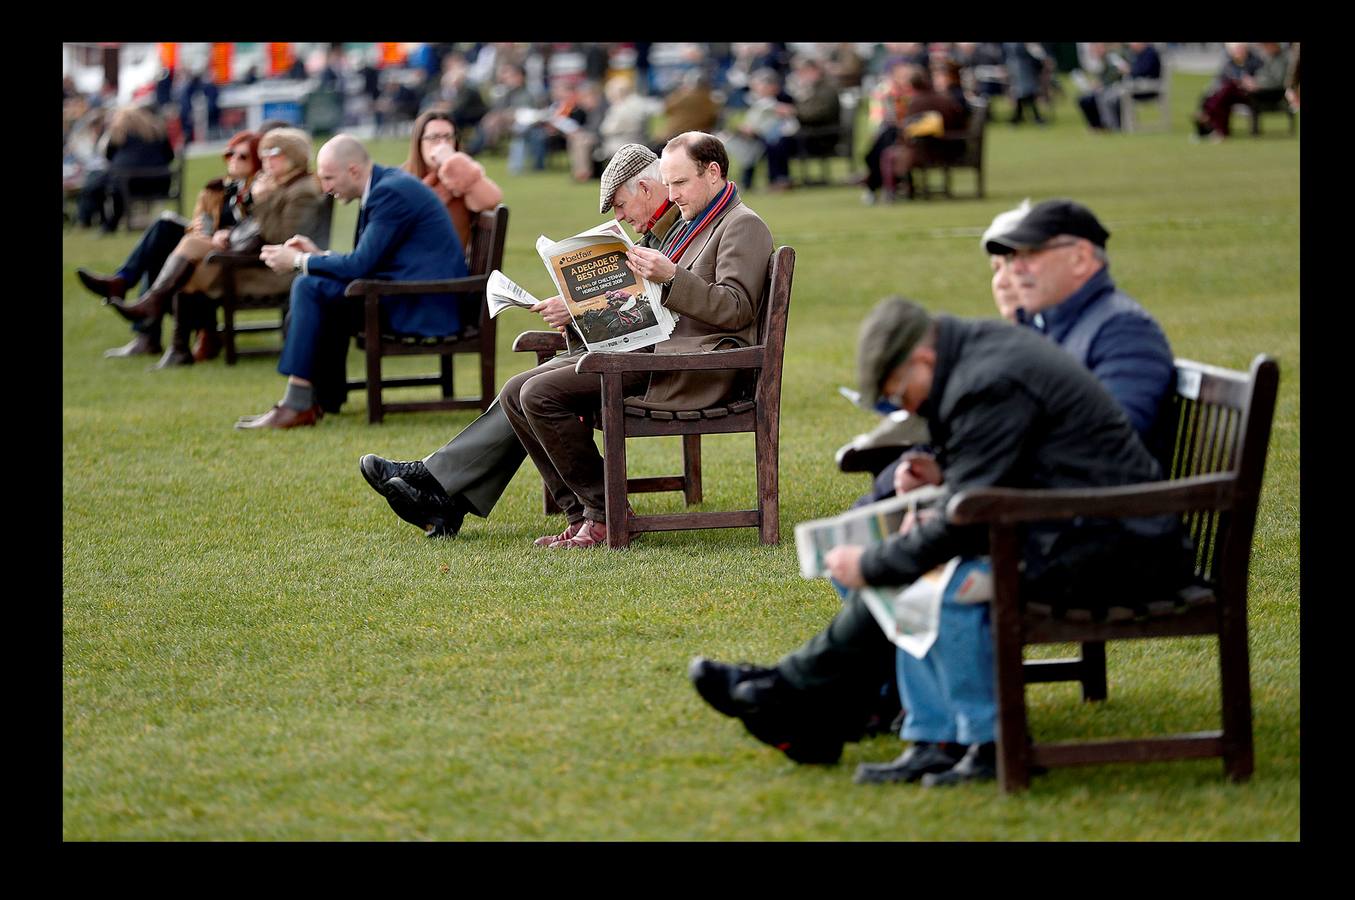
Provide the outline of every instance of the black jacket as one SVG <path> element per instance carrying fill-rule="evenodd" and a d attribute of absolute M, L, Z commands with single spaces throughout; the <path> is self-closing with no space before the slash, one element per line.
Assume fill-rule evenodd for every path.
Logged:
<path fill-rule="evenodd" d="M 1058 346 L 1030 330 L 995 321 L 969 321 L 937 316 L 937 360 L 930 394 L 918 412 L 928 421 L 949 494 L 984 486 L 1040 489 L 1105 487 L 1161 479 L 1160 467 L 1143 445 L 1122 408 L 1081 364 Z M 1130 572 L 1164 573 L 1178 584 L 1184 573 L 1179 521 L 1174 515 L 1147 519 L 1058 522 L 1027 527 L 1023 543 L 1024 579 L 1036 582 L 1052 571 L 1062 579 L 1069 567 L 1089 570 L 1076 577 L 1110 575 L 1123 564 Z M 867 551 L 860 560 L 864 579 L 875 586 L 905 584 L 957 555 L 980 555 L 987 552 L 987 527 L 956 527 L 940 516 Z M 1120 562 L 1106 567 L 1097 561 L 1108 552 Z"/>

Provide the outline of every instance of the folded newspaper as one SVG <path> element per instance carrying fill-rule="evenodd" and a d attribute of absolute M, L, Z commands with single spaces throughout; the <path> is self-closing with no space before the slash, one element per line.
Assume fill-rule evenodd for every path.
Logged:
<path fill-rule="evenodd" d="M 617 222 L 609 222 L 560 241 L 552 241 L 543 235 L 536 241 L 536 248 L 571 316 L 578 333 L 589 350 L 627 351 L 651 346 L 665 340 L 671 335 L 676 323 L 674 316 L 662 304 L 662 287 L 634 274 L 627 264 L 626 253 L 634 244 Z"/>
<path fill-rule="evenodd" d="M 911 584 L 900 588 L 865 587 L 851 592 L 862 599 L 890 641 L 917 658 L 923 658 L 936 639 L 942 597 L 948 592 L 957 603 L 984 603 L 992 598 L 991 566 L 986 558 L 956 558 L 926 573 Z M 828 577 L 829 571 L 824 559 L 830 550 L 839 545 L 875 545 L 895 536 L 907 514 L 938 501 L 948 493 L 940 487 L 926 486 L 916 490 L 848 511 L 838 516 L 800 523 L 794 529 L 802 578 Z"/>

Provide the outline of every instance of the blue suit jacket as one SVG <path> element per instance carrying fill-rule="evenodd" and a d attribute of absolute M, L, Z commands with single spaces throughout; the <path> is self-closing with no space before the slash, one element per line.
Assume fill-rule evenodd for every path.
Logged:
<path fill-rule="evenodd" d="M 429 280 L 458 278 L 468 275 L 462 247 L 444 204 L 428 186 L 402 170 L 374 164 L 367 204 L 360 209 L 353 253 L 311 257 L 307 265 L 308 273 L 348 281 L 364 278 L 395 280 Z M 446 336 L 462 330 L 456 294 L 430 294 L 383 298 L 383 310 L 392 331 L 430 336 Z"/>

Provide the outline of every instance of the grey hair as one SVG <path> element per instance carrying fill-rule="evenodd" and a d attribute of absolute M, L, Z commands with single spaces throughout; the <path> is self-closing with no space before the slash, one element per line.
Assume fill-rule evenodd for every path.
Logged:
<path fill-rule="evenodd" d="M 1109 258 L 1106 249 L 1103 247 L 1093 243 L 1092 246 L 1093 257 L 1099 262 L 1105 264 L 1109 264 Z"/>
<path fill-rule="evenodd" d="M 643 169 L 623 183 L 621 187 L 625 188 L 629 193 L 633 194 L 637 191 L 640 180 L 645 180 L 657 185 L 662 185 L 659 159 L 656 158 Z"/>
<path fill-rule="evenodd" d="M 1026 197 L 1018 207 L 998 214 L 982 235 L 980 241 L 980 246 L 985 249 L 989 241 L 999 237 L 1014 229 L 1025 217 L 1031 209 L 1031 201 Z"/>

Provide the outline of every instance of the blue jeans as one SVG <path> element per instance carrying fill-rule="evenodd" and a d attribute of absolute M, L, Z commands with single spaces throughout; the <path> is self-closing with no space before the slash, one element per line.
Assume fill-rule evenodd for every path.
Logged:
<path fill-rule="evenodd" d="M 942 599 L 937 639 L 921 661 L 900 648 L 896 652 L 896 670 L 901 701 L 907 713 L 900 736 L 903 740 L 970 744 L 990 742 L 995 739 L 995 715 L 994 666 L 990 619 L 990 603 L 964 604 L 955 602 L 949 589 Z M 961 584 L 966 567 L 991 566 L 988 558 L 962 560 L 951 585 Z"/>

